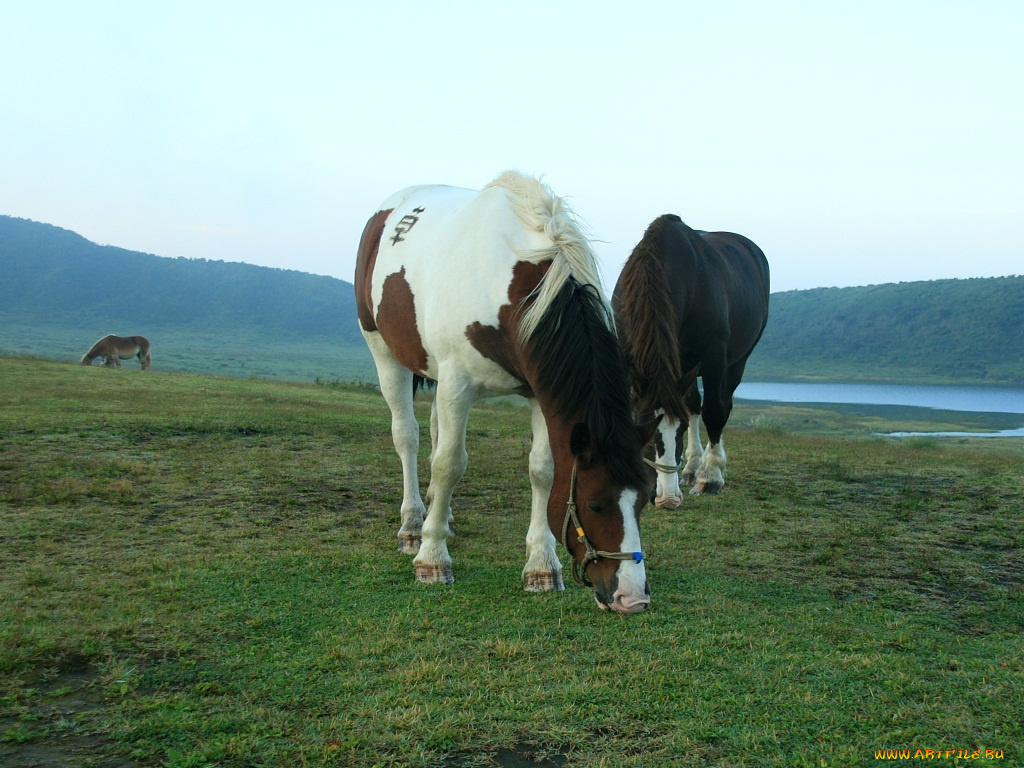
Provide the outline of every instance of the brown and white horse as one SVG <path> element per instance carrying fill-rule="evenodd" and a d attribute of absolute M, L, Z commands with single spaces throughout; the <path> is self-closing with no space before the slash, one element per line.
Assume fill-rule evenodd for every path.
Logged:
<path fill-rule="evenodd" d="M 630 369 L 630 376 L 639 420 L 656 423 L 654 465 L 658 473 L 655 506 L 675 509 L 682 502 L 679 469 L 684 483 L 693 483 L 692 493 L 720 493 L 724 485 L 726 456 L 721 437 L 733 405 L 733 394 L 739 385 L 748 358 L 767 324 L 770 284 L 768 263 L 761 249 L 746 237 L 731 233 L 694 231 L 671 213 L 652 222 L 624 266 L 612 295 L 616 321 Z M 706 450 L 699 441 L 701 415 L 709 436 Z M 703 386 L 703 402 L 696 382 L 699 375 Z M 683 433 L 687 439 L 683 465 Z"/>
<path fill-rule="evenodd" d="M 121 360 L 133 357 L 138 357 L 142 370 L 148 370 L 151 366 L 151 345 L 148 339 L 142 336 L 121 337 L 114 335 L 107 335 L 95 343 L 81 359 L 82 365 L 91 365 L 96 358 L 101 357 L 105 358 L 103 365 L 121 368 Z"/>
<path fill-rule="evenodd" d="M 411 187 L 390 197 L 369 220 L 362 235 L 354 281 L 360 326 L 376 362 L 382 392 L 392 412 L 392 436 L 405 474 L 399 549 L 413 553 L 416 579 L 430 584 L 454 581 L 447 540 L 451 533 L 450 501 L 467 465 L 466 428 L 472 402 L 484 396 L 518 392 L 531 400 L 533 436 L 529 465 L 533 499 L 523 574 L 525 590 L 535 592 L 564 589 L 556 539 L 571 552 L 575 580 L 592 585 L 599 605 L 625 614 L 647 608 L 650 597 L 639 532 L 639 514 L 654 484 L 641 461 L 642 440 L 632 416 L 627 377 L 593 252 L 569 208 L 541 182 L 510 171 L 479 191 L 442 186 Z M 428 510 L 420 497 L 417 467 L 419 427 L 412 407 L 415 377 L 436 381 Z"/>

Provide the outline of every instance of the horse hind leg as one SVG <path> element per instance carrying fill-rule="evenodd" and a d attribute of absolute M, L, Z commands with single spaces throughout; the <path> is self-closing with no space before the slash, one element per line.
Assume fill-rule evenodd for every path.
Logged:
<path fill-rule="evenodd" d="M 401 506 L 401 524 L 397 534 L 400 551 L 406 554 L 416 554 L 420 549 L 423 522 L 426 510 L 420 495 L 418 471 L 419 427 L 413 407 L 412 386 L 413 374 L 397 362 L 378 333 L 367 333 L 366 340 L 375 360 L 382 393 L 392 414 L 391 432 L 395 450 L 401 462 L 403 475 L 403 496 Z"/>
<path fill-rule="evenodd" d="M 454 583 L 452 561 L 446 544 L 451 532 L 449 524 L 452 497 L 455 486 L 462 478 L 468 463 L 466 447 L 466 429 L 474 394 L 471 387 L 461 386 L 442 377 L 435 395 L 437 406 L 437 442 L 431 462 L 431 476 L 428 495 L 431 500 L 427 514 L 422 526 L 422 540 L 419 552 L 413 560 L 416 580 L 422 583 Z"/>
<path fill-rule="evenodd" d="M 729 418 L 734 404 L 734 393 L 740 383 L 745 368 L 746 357 L 725 369 L 725 375 L 713 377 L 710 384 L 708 379 L 704 378 L 705 390 L 704 404 L 705 408 L 704 420 L 708 433 L 708 446 L 701 461 L 701 467 L 698 472 L 698 484 L 693 492 L 713 494 L 721 493 L 724 487 L 727 459 L 722 438 L 722 434 Z M 709 390 L 714 398 L 709 400 Z M 702 490 L 695 490 L 700 485 Z"/>
<path fill-rule="evenodd" d="M 431 449 L 429 460 L 432 462 L 437 450 L 438 418 L 437 407 L 438 401 L 436 395 L 437 386 L 435 383 L 435 395 L 432 401 L 430 423 Z M 448 514 L 448 519 L 449 531 L 451 536 L 455 536 L 455 521 L 453 513 L 449 507 Z M 429 486 L 425 501 L 428 509 L 432 502 L 432 492 Z"/>
<path fill-rule="evenodd" d="M 724 487 L 727 458 L 722 440 L 722 434 L 732 407 L 732 391 L 725 388 L 724 371 L 716 366 L 706 366 L 702 375 L 704 390 L 702 418 L 707 431 L 708 444 L 702 453 L 695 475 L 695 484 L 691 490 L 691 494 L 704 494 L 715 495 L 721 493 Z"/>

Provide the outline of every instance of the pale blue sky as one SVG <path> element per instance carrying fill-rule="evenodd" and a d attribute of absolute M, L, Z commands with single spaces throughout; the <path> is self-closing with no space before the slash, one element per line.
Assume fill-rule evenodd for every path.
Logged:
<path fill-rule="evenodd" d="M 365 220 L 388 194 L 407 185 L 436 182 L 478 188 L 509 167 L 540 175 L 572 204 L 595 238 L 609 284 L 652 218 L 672 211 L 696 228 L 736 230 L 759 242 L 772 264 L 774 290 L 1024 273 L 1024 3 L 1017 0 L 909 0 L 690 2 L 516 0 L 347 2 L 187 0 L 0 0 L 0 213 L 56 224 L 95 241 L 156 254 L 249 262 L 352 279 L 355 248 Z"/>

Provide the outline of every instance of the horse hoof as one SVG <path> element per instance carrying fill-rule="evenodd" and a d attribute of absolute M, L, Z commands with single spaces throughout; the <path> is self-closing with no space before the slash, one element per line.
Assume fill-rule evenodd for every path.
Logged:
<path fill-rule="evenodd" d="M 696 476 L 695 472 L 683 472 L 680 477 L 681 484 L 686 485 L 691 485 L 695 484 L 696 480 Z"/>
<path fill-rule="evenodd" d="M 398 538 L 399 540 L 399 551 L 404 554 L 410 554 L 414 555 L 418 553 L 421 542 L 421 536 L 417 534 L 400 534 Z"/>
<path fill-rule="evenodd" d="M 452 571 L 451 565 L 415 563 L 415 577 L 417 582 L 427 584 L 450 584 L 454 583 L 454 577 Z"/>
<path fill-rule="evenodd" d="M 552 591 L 562 591 L 565 587 L 560 572 L 555 571 L 549 572 L 537 572 L 524 573 L 524 588 L 526 592 L 537 593 Z"/>
<path fill-rule="evenodd" d="M 698 482 L 690 491 L 690 495 L 719 495 L 723 489 L 723 484 L 710 482 Z"/>
<path fill-rule="evenodd" d="M 667 496 L 665 497 L 657 497 L 655 501 L 655 507 L 661 509 L 677 509 L 682 503 L 682 497 Z"/>

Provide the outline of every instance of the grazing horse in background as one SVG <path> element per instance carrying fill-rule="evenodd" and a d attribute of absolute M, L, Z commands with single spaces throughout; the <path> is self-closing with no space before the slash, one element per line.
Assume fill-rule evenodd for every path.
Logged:
<path fill-rule="evenodd" d="M 627 261 L 614 289 L 612 303 L 629 370 L 638 419 L 656 424 L 653 465 L 658 473 L 656 507 L 677 508 L 682 500 L 678 472 L 683 469 L 683 482 L 694 485 L 690 493 L 720 493 L 723 487 L 726 457 L 721 438 L 748 358 L 761 337 L 767 322 L 770 287 L 768 263 L 761 249 L 745 237 L 732 233 L 695 231 L 671 213 L 653 221 Z M 702 414 L 709 438 L 706 450 L 701 445 L 699 427 Z M 703 408 L 697 384 L 698 375 L 703 384 Z M 684 466 L 682 460 L 684 433 L 688 433 Z"/>
<path fill-rule="evenodd" d="M 121 368 L 121 360 L 133 357 L 138 357 L 142 370 L 148 370 L 151 366 L 151 344 L 148 339 L 142 336 L 121 337 L 114 335 L 107 335 L 95 343 L 81 360 L 82 365 L 91 365 L 96 358 L 101 357 L 105 358 L 103 365 Z"/>
<path fill-rule="evenodd" d="M 509 171 L 479 191 L 442 186 L 406 188 L 385 201 L 367 223 L 360 242 L 354 283 L 361 330 L 375 359 L 382 392 L 392 412 L 392 436 L 403 467 L 404 490 L 398 536 L 402 552 L 413 553 L 416 579 L 426 583 L 452 583 L 452 563 L 446 542 L 451 533 L 450 501 L 467 465 L 466 430 L 472 402 L 483 396 L 517 393 L 531 400 L 533 437 L 529 460 L 532 500 L 523 577 L 527 592 L 564 589 L 556 546 L 557 536 L 573 558 L 573 578 L 592 587 L 599 606 L 623 613 L 642 611 L 651 602 L 639 534 L 639 514 L 654 484 L 641 460 L 644 442 L 632 414 L 627 375 L 593 253 L 572 212 L 541 182 Z M 419 377 L 436 382 L 435 405 L 436 431 L 426 509 L 420 495 L 417 467 L 419 428 L 413 408 L 414 381 Z"/>

